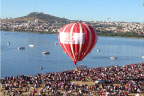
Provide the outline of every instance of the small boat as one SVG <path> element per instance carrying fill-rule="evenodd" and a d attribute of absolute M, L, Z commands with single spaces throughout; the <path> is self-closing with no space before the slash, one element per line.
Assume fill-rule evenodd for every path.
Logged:
<path fill-rule="evenodd" d="M 41 65 L 40 68 L 40 70 L 43 70 L 44 69 Z"/>
<path fill-rule="evenodd" d="M 118 57 L 111 56 L 110 59 L 112 60 L 116 60 L 117 58 Z"/>
<path fill-rule="evenodd" d="M 29 44 L 29 47 L 34 47 L 34 45 L 33 44 Z"/>
<path fill-rule="evenodd" d="M 50 54 L 50 52 L 42 52 L 42 54 Z"/>
<path fill-rule="evenodd" d="M 100 49 L 95 50 L 98 52 L 100 52 Z"/>
<path fill-rule="evenodd" d="M 16 49 L 21 50 L 25 50 L 25 47 L 19 47 Z"/>
<path fill-rule="evenodd" d="M 7 45 L 10 45 L 10 42 L 7 42 Z"/>
<path fill-rule="evenodd" d="M 56 45 L 59 43 L 55 42 L 55 46 Z"/>
<path fill-rule="evenodd" d="M 144 59 L 144 56 L 142 56 L 142 59 Z"/>

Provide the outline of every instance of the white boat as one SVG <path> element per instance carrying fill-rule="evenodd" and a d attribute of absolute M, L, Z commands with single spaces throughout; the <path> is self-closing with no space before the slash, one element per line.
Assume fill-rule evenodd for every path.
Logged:
<path fill-rule="evenodd" d="M 144 56 L 142 56 L 142 59 L 144 59 Z"/>
<path fill-rule="evenodd" d="M 48 52 L 42 52 L 42 54 L 51 54 Z"/>
<path fill-rule="evenodd" d="M 34 47 L 34 45 L 33 44 L 29 44 L 29 47 Z"/>
<path fill-rule="evenodd" d="M 10 42 L 7 42 L 7 45 L 10 45 Z"/>
<path fill-rule="evenodd" d="M 43 70 L 43 68 L 44 67 L 40 66 L 40 70 Z"/>
<path fill-rule="evenodd" d="M 116 60 L 117 58 L 118 57 L 111 56 L 110 59 L 112 60 Z"/>
<path fill-rule="evenodd" d="M 98 52 L 100 52 L 100 49 L 95 50 Z"/>
<path fill-rule="evenodd" d="M 21 50 L 25 50 L 25 47 L 19 47 L 16 49 Z"/>
<path fill-rule="evenodd" d="M 59 43 L 55 42 L 55 46 L 56 45 Z"/>

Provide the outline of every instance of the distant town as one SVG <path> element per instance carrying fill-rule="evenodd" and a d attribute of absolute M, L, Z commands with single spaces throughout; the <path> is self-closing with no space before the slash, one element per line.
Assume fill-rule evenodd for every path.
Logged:
<path fill-rule="evenodd" d="M 9 18 L 1 19 L 0 25 L 0 29 L 3 31 L 12 31 L 27 32 L 31 32 L 48 33 L 55 33 L 59 32 L 60 28 L 66 24 L 74 22 L 81 22 L 90 24 L 96 31 L 99 34 L 97 35 L 112 36 L 130 37 L 144 37 L 144 23 L 134 22 L 113 22 L 109 20 L 105 21 L 84 21 L 70 20 L 63 18 L 61 18 L 53 16 L 46 14 L 42 13 L 34 12 L 32 13 L 31 13 L 26 16 L 12 19 L 13 18 Z"/>

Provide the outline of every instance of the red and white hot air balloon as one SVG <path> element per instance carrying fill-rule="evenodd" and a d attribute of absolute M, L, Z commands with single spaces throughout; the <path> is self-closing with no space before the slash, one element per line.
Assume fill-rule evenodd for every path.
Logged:
<path fill-rule="evenodd" d="M 68 24 L 61 28 L 59 34 L 59 42 L 62 48 L 67 55 L 73 60 L 74 64 L 78 63 L 77 62 L 77 61 L 81 61 L 93 48 L 95 45 L 97 41 L 97 34 L 95 30 L 89 25 L 84 23 L 70 23 L 72 24 Z"/>

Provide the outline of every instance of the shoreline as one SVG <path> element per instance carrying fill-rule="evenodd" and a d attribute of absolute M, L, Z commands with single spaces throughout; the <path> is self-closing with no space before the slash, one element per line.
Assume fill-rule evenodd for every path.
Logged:
<path fill-rule="evenodd" d="M 22 31 L 8 31 L 0 30 L 2 32 L 18 32 L 29 33 L 33 33 L 36 34 L 34 33 L 41 34 L 59 34 L 59 32 L 36 32 Z M 111 35 L 113 36 L 109 35 L 103 35 L 96 33 L 99 35 L 97 36 L 110 37 L 115 37 L 126 38 L 130 38 L 134 39 L 132 38 L 137 39 L 144 39 L 144 37 L 135 37 L 131 36 L 133 37 L 123 36 L 117 36 Z"/>
<path fill-rule="evenodd" d="M 34 76 L 40 74 L 54 73 L 59 73 L 71 71 L 75 71 L 75 69 L 67 70 L 69 69 L 63 71 L 59 71 L 53 72 L 55 71 L 51 72 L 42 73 L 38 73 L 31 75 L 33 74 L 28 75 L 22 74 L 17 75 L 5 76 L 2 77 L 1 75 L 0 80 L 3 78 L 7 77 L 11 77 L 24 76 Z M 93 68 L 89 67 L 87 69 L 103 68 L 105 68 L 113 66 L 124 67 L 119 65 L 110 65 L 112 66 L 102 67 L 91 67 Z M 144 62 L 140 62 L 135 64 L 139 64 L 142 63 L 143 65 Z M 127 64 L 125 65 L 124 66 L 130 65 L 133 65 L 131 64 Z M 80 67 L 82 65 L 77 66 Z M 80 69 L 79 68 L 79 70 L 80 70 Z"/>
<path fill-rule="evenodd" d="M 49 94 L 50 96 L 55 94 L 58 96 L 63 96 L 64 94 L 68 95 L 72 95 L 83 96 L 87 96 L 90 94 L 91 96 L 100 95 L 104 95 L 108 94 L 115 95 L 132 96 L 138 94 L 141 96 L 143 96 L 144 80 L 143 76 L 144 76 L 143 72 L 144 63 L 130 64 L 123 66 L 114 66 L 102 67 L 90 68 L 77 71 L 71 70 L 59 72 L 51 72 L 40 74 L 38 74 L 34 76 L 28 76 L 24 75 L 13 77 L 14 76 L 2 78 L 0 79 L 1 83 L 1 92 L 2 96 L 4 95 L 9 96 L 6 94 L 19 94 L 20 96 L 31 95 L 33 94 L 37 96 L 39 95 L 41 96 L 45 96 Z M 134 88 L 136 87 L 137 89 Z"/>

